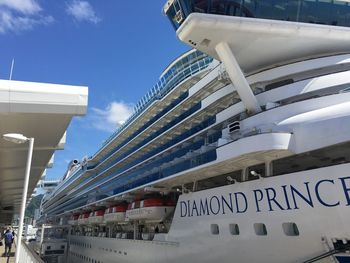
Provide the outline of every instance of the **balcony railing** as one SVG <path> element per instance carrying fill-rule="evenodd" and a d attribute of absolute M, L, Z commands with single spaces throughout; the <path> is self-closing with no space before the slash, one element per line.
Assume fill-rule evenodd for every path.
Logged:
<path fill-rule="evenodd" d="M 156 84 L 146 95 L 141 98 L 141 100 L 135 105 L 134 112 L 124 124 L 120 127 L 104 142 L 103 146 L 107 145 L 111 141 L 132 122 L 150 105 L 155 101 L 160 99 L 167 94 L 181 82 L 187 78 L 208 67 L 208 65 L 214 60 L 205 54 L 199 51 L 193 51 L 193 52 L 184 57 L 177 62 L 169 69 L 162 76 Z"/>

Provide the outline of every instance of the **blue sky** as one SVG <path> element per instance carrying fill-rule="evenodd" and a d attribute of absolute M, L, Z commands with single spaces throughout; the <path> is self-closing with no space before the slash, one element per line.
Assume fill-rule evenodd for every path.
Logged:
<path fill-rule="evenodd" d="M 0 78 L 5 79 L 9 77 L 11 61 L 15 59 L 13 79 L 17 80 L 89 86 L 89 103 L 87 116 L 73 119 L 68 130 L 65 151 L 56 151 L 54 168 L 48 169 L 47 178 L 52 179 L 60 178 L 66 170 L 67 164 L 71 159 L 80 159 L 86 155 L 93 155 L 115 129 L 118 122 L 122 122 L 131 111 L 132 107 L 155 83 L 166 66 L 178 56 L 189 49 L 176 38 L 175 32 L 165 16 L 161 12 L 165 0 L 136 0 L 132 1 L 110 0 L 91 0 L 87 1 L 73 0 L 60 1 L 54 0 L 0 0 Z"/>

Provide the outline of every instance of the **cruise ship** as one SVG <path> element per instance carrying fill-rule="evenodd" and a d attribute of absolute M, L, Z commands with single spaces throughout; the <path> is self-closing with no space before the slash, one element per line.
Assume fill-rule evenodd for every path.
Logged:
<path fill-rule="evenodd" d="M 62 182 L 42 202 L 42 223 L 54 229 L 64 225 L 67 243 L 59 248 L 45 246 L 43 256 L 65 253 L 66 262 L 121 263 L 236 262 L 280 263 L 285 262 L 350 262 L 350 28 L 350 1 L 343 0 L 168 0 L 163 10 L 173 26 L 179 39 L 193 48 L 173 61 L 164 71 L 155 86 L 136 104 L 133 115 L 106 140 L 93 156 L 71 162 Z"/>

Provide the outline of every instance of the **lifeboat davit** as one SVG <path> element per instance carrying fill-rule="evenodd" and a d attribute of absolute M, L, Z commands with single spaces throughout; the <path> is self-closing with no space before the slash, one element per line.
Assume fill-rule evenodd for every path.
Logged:
<path fill-rule="evenodd" d="M 125 214 L 127 209 L 127 205 L 120 205 L 116 206 L 110 207 L 105 210 L 104 218 L 104 222 L 108 223 L 111 222 L 124 222 L 125 220 Z"/>
<path fill-rule="evenodd" d="M 103 209 L 99 210 L 98 210 L 91 212 L 89 217 L 88 220 L 90 224 L 99 224 L 103 223 L 104 219 L 105 210 Z"/>
<path fill-rule="evenodd" d="M 78 225 L 85 225 L 89 224 L 89 219 L 90 213 L 88 212 L 86 213 L 84 213 L 79 216 L 78 221 Z"/>
<path fill-rule="evenodd" d="M 126 220 L 132 221 L 135 220 L 140 220 L 148 222 L 161 222 L 173 212 L 175 208 L 175 204 L 172 202 L 166 201 L 160 198 L 149 198 L 151 199 L 140 200 L 142 201 L 137 201 L 130 203 L 126 212 Z"/>
<path fill-rule="evenodd" d="M 78 225 L 79 214 L 74 214 L 76 215 L 72 215 L 68 221 L 68 224 L 71 225 Z"/>

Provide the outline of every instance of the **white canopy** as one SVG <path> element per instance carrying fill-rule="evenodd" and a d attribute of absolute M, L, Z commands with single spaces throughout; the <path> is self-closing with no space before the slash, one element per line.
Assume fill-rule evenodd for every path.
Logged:
<path fill-rule="evenodd" d="M 64 148 L 65 140 L 66 130 L 73 116 L 80 116 L 85 114 L 87 110 L 88 94 L 88 87 L 62 85 L 16 81 L 0 80 L 0 224 L 6 223 L 10 223 L 14 213 L 19 211 L 23 186 L 28 147 L 28 143 L 22 144 L 17 144 L 9 142 L 1 138 L 2 134 L 13 133 L 19 133 L 29 137 L 35 138 L 33 157 L 29 184 L 28 195 L 31 195 L 46 168 L 52 165 L 52 158 L 55 150 Z"/>

